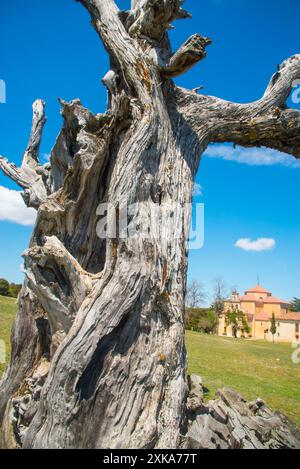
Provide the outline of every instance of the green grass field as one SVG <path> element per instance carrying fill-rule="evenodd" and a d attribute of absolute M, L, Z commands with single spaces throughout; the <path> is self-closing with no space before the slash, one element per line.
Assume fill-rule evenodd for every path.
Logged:
<path fill-rule="evenodd" d="M 291 358 L 293 350 L 289 344 L 274 344 L 261 341 L 253 341 L 237 340 L 205 335 L 188 331 L 186 335 L 186 341 L 189 357 L 189 372 L 203 377 L 204 385 L 207 389 L 206 400 L 213 398 L 217 389 L 224 387 L 230 387 L 238 391 L 248 400 L 252 400 L 258 397 L 263 398 L 273 410 L 280 410 L 290 417 L 300 426 L 300 365 L 293 364 Z M 5 341 L 8 359 L 10 348 L 10 334 L 17 307 L 15 299 L 0 297 L 0 339 Z M 5 364 L 0 364 L 0 376 L 5 368 Z"/>
<path fill-rule="evenodd" d="M 206 399 L 213 398 L 217 389 L 224 387 L 230 387 L 241 393 L 248 401 L 259 397 L 266 401 L 269 407 L 274 410 L 280 410 L 292 419 L 300 426 L 300 365 L 293 364 L 291 357 L 293 350 L 290 344 L 274 344 L 262 341 L 248 341 L 205 335 L 188 331 L 186 335 L 186 342 L 189 358 L 189 373 L 201 375 L 203 379 L 204 385 L 207 389 Z"/>
<path fill-rule="evenodd" d="M 12 325 L 16 314 L 17 307 L 15 298 L 11 298 L 5 297 L 0 296 L 0 340 L 4 341 L 6 345 L 6 362 L 9 358 L 10 348 L 10 337 Z M 0 375 L 2 374 L 6 366 L 7 365 L 0 362 Z"/>

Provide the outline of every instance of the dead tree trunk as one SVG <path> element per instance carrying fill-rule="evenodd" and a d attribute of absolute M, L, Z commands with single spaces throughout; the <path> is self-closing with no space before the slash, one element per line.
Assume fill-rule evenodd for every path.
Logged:
<path fill-rule="evenodd" d="M 171 79 L 183 73 L 206 56 L 205 48 L 211 40 L 195 34 L 177 52 L 172 53 L 167 31 L 174 20 L 189 17 L 180 0 L 132 0 L 132 10 L 120 13 L 113 0 L 79 0 L 91 14 L 92 22 L 110 57 L 111 69 L 103 80 L 108 90 L 109 102 L 107 113 L 94 115 L 77 100 L 68 103 L 61 101 L 64 123 L 51 154 L 50 165 L 39 165 L 38 150 L 45 120 L 43 101 L 35 102 L 31 138 L 20 169 L 1 157 L 0 168 L 25 190 L 24 201 L 39 211 L 29 249 L 25 253 L 26 279 L 19 299 L 19 311 L 12 335 L 12 358 L 0 387 L 0 414 L 2 447 L 46 448 L 175 448 L 181 444 L 181 436 L 186 430 L 186 406 L 188 393 L 184 339 L 184 304 L 188 253 L 187 239 L 190 217 L 188 205 L 192 200 L 194 180 L 201 155 L 209 143 L 229 141 L 248 146 L 269 146 L 300 157 L 299 112 L 285 107 L 293 80 L 300 78 L 300 55 L 288 59 L 274 76 L 263 98 L 257 102 L 245 105 L 232 103 L 176 87 Z M 102 214 L 97 207 L 107 202 L 114 207 L 114 215 L 108 224 L 118 223 L 126 205 L 135 209 L 128 213 L 132 236 L 120 236 L 120 229 L 105 238 L 98 237 Z M 153 223 L 153 212 L 157 214 L 159 223 Z"/>

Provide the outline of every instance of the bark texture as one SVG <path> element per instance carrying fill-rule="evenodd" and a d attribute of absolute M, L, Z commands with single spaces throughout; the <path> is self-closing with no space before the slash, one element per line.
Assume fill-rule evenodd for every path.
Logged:
<path fill-rule="evenodd" d="M 188 254 L 187 239 L 191 215 L 185 204 L 192 202 L 194 180 L 202 153 L 210 142 L 230 141 L 247 146 L 269 146 L 300 157 L 300 113 L 285 106 L 294 79 L 300 79 L 300 56 L 296 55 L 285 62 L 273 77 L 263 98 L 255 103 L 239 105 L 177 87 L 170 79 L 185 72 L 205 57 L 210 40 L 195 34 L 173 53 L 167 33 L 175 19 L 189 18 L 180 0 L 133 0 L 131 11 L 120 12 L 113 0 L 79 0 L 90 13 L 92 22 L 110 57 L 111 68 L 103 80 L 108 92 L 107 113 L 94 115 L 77 100 L 61 103 L 64 123 L 51 153 L 50 164 L 39 164 L 38 150 L 45 121 L 43 101 L 35 102 L 31 137 L 20 169 L 1 156 L 0 168 L 23 188 L 25 203 L 39 211 L 29 249 L 24 253 L 26 278 L 19 300 L 19 310 L 12 334 L 12 355 L 10 364 L 0 385 L 1 446 L 7 448 L 175 448 L 194 438 L 195 425 L 202 426 L 197 413 L 191 414 L 188 404 L 191 396 L 186 377 L 186 356 L 184 342 L 184 305 Z M 104 214 L 97 207 L 104 203 L 112 204 L 117 222 L 126 203 L 137 208 L 128 215 L 134 234 L 126 238 L 117 233 L 103 239 L 96 234 Z M 151 222 L 155 207 L 160 207 L 157 224 Z M 147 237 L 141 232 L 146 227 Z"/>

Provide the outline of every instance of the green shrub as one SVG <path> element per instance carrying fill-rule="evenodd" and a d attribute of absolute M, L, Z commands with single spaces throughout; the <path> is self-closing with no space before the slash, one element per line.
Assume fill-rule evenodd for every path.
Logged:
<path fill-rule="evenodd" d="M 9 285 L 9 296 L 15 298 L 17 298 L 22 287 L 22 285 L 13 283 Z"/>
<path fill-rule="evenodd" d="M 185 323 L 187 331 L 188 330 L 210 334 L 215 333 L 217 325 L 217 317 L 213 309 L 197 308 L 188 308 L 186 311 L 186 318 Z"/>
<path fill-rule="evenodd" d="M 0 295 L 3 296 L 9 296 L 9 286 L 10 286 L 8 281 L 4 279 L 0 279 Z"/>
<path fill-rule="evenodd" d="M 251 331 L 246 315 L 241 311 L 236 309 L 232 309 L 232 310 L 227 312 L 226 315 L 226 324 L 227 326 L 231 326 L 232 328 L 233 333 L 236 338 L 239 330 L 241 331 L 242 336 L 244 336 L 244 334 L 249 334 Z"/>
<path fill-rule="evenodd" d="M 0 279 L 0 294 L 1 296 L 17 298 L 22 286 L 22 285 L 17 284 L 13 283 L 10 284 L 7 280 L 3 279 Z"/>

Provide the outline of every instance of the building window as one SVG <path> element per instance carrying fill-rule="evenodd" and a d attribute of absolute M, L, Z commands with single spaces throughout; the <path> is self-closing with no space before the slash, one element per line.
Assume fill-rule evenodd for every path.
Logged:
<path fill-rule="evenodd" d="M 296 325 L 295 323 L 295 329 L 297 335 L 299 332 L 299 323 L 297 323 Z"/>

